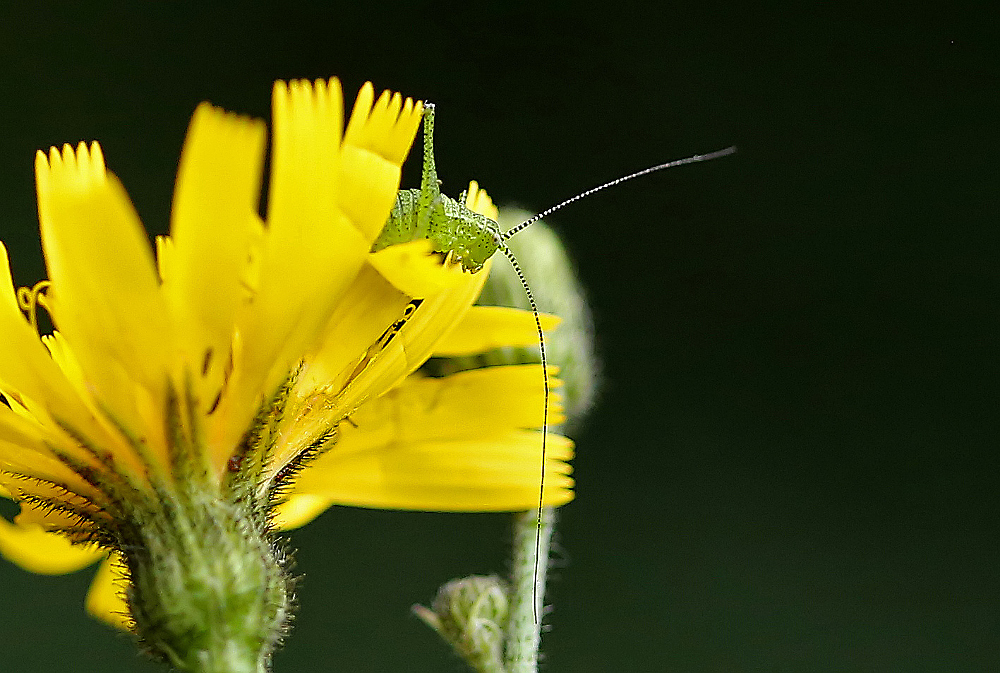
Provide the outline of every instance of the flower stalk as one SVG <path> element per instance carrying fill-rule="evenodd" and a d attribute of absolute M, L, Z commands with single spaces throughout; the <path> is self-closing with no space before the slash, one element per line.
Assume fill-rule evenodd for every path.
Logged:
<path fill-rule="evenodd" d="M 267 673 L 272 654 L 286 632 L 292 606 L 292 580 L 284 548 L 274 533 L 270 518 L 271 494 L 263 504 L 256 495 L 257 468 L 266 461 L 268 450 L 263 438 L 280 413 L 285 397 L 280 394 L 259 417 L 245 439 L 240 461 L 230 461 L 231 470 L 221 481 L 209 467 L 203 433 L 197 418 L 181 410 L 195 407 L 189 394 L 183 406 L 171 394 L 165 411 L 171 474 L 150 474 L 150 484 L 137 488 L 123 476 L 108 472 L 99 482 L 108 500 L 104 510 L 117 513 L 94 537 L 116 550 L 128 582 L 126 598 L 133 630 L 146 653 L 180 671 L 195 673 Z M 81 476 L 90 472 L 83 466 L 77 466 Z"/>
<path fill-rule="evenodd" d="M 137 530 L 142 540 L 126 551 L 125 560 L 130 580 L 128 602 L 142 648 L 176 669 L 196 673 L 265 673 L 270 670 L 270 657 L 286 629 L 290 611 L 290 581 L 283 552 L 270 535 L 260 529 L 241 505 L 220 495 L 206 491 L 172 495 L 168 505 L 146 513 L 142 526 Z"/>
<path fill-rule="evenodd" d="M 505 650 L 506 673 L 534 673 L 537 669 L 541 637 L 541 627 L 544 614 L 544 597 L 547 575 L 550 545 L 555 521 L 555 508 L 545 507 L 539 511 L 530 511 L 515 514 L 511 579 L 510 609 Z"/>

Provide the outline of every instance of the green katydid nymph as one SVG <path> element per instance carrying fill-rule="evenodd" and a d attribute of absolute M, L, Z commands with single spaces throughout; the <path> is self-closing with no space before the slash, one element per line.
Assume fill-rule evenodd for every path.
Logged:
<path fill-rule="evenodd" d="M 434 156 L 433 142 L 435 106 L 425 101 L 423 115 L 423 151 L 421 184 L 419 189 L 400 190 L 384 228 L 370 250 L 374 252 L 396 245 L 426 238 L 430 241 L 432 251 L 453 263 L 460 263 L 465 271 L 478 273 L 499 248 L 507 257 L 520 281 L 535 318 L 543 377 L 545 406 L 541 436 L 541 466 L 538 505 L 538 525 L 540 531 L 544 492 L 550 385 L 547 372 L 545 340 L 537 305 L 520 266 L 505 241 L 543 218 L 567 205 L 605 189 L 635 178 L 672 167 L 714 159 L 735 153 L 736 147 L 730 147 L 710 153 L 697 155 L 653 166 L 608 182 L 582 192 L 551 207 L 504 232 L 494 220 L 468 209 L 464 191 L 457 201 L 441 193 Z M 535 591 L 538 591 L 539 538 L 536 534 L 535 565 Z M 533 602 L 537 624 L 538 596 L 536 592 Z M 405 315 L 406 319 L 415 312 L 415 308 Z M 397 323 L 397 330 L 405 320 Z"/>
<path fill-rule="evenodd" d="M 433 150 L 434 116 L 435 105 L 425 102 L 423 116 L 423 158 L 421 184 L 419 189 L 400 190 L 385 226 L 372 247 L 372 253 L 397 244 L 425 238 L 432 241 L 432 251 L 444 254 L 450 253 L 454 261 L 460 262 L 467 271 L 478 272 L 501 245 L 504 237 L 496 222 L 469 209 L 465 204 L 464 192 L 457 201 L 441 193 Z"/>

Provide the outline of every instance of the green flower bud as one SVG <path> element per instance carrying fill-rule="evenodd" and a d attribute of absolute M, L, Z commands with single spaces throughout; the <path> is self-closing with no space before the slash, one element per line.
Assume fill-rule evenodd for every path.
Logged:
<path fill-rule="evenodd" d="M 502 673 L 504 631 L 508 614 L 508 588 L 497 576 L 470 576 L 465 578 L 451 581 L 441 587 L 430 609 L 418 605 L 413 608 L 416 615 L 435 630 L 475 670 L 481 673 Z"/>

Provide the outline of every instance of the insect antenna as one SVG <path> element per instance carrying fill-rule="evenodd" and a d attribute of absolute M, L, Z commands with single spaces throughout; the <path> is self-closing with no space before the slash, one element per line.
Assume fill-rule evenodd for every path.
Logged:
<path fill-rule="evenodd" d="M 547 367 L 545 341 L 537 305 L 524 274 L 513 253 L 505 243 L 505 241 L 542 219 L 568 205 L 585 198 L 605 189 L 648 174 L 683 165 L 707 161 L 734 154 L 738 148 L 731 146 L 726 148 L 705 154 L 700 154 L 659 164 L 612 180 L 587 190 L 548 208 L 495 237 L 495 241 L 511 264 L 522 286 L 534 316 L 538 337 L 543 376 L 544 392 L 540 481 L 536 520 L 532 598 L 533 617 L 537 625 L 539 621 L 539 576 L 541 545 L 541 533 L 544 503 L 544 486 L 546 467 L 546 458 L 550 389 Z"/>
<path fill-rule="evenodd" d="M 532 600 L 532 611 L 535 624 L 538 624 L 539 598 L 538 594 L 542 512 L 544 505 L 544 487 L 546 468 L 547 438 L 549 411 L 550 385 L 547 369 L 545 340 L 537 304 L 524 274 L 512 251 L 502 240 L 497 239 L 498 246 L 510 263 L 521 284 L 534 317 L 538 339 L 544 386 L 540 482 L 536 515 L 536 528 L 533 567 Z"/>
<path fill-rule="evenodd" d="M 582 192 L 551 207 L 533 216 L 502 234 L 504 240 L 508 239 L 536 222 L 570 204 L 610 187 L 615 186 L 635 178 L 640 177 L 662 170 L 683 165 L 711 160 L 736 153 L 735 145 L 724 149 L 705 154 L 694 155 L 686 158 L 672 161 L 650 167 L 610 181 Z"/>

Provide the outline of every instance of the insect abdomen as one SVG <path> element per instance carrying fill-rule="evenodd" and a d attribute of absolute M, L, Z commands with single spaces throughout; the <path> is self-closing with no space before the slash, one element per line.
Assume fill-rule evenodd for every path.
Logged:
<path fill-rule="evenodd" d="M 419 237 L 416 230 L 417 224 L 417 201 L 420 194 L 419 190 L 410 189 L 399 191 L 389 216 L 379 236 L 372 245 L 371 252 L 376 252 L 385 248 L 414 240 Z"/>

